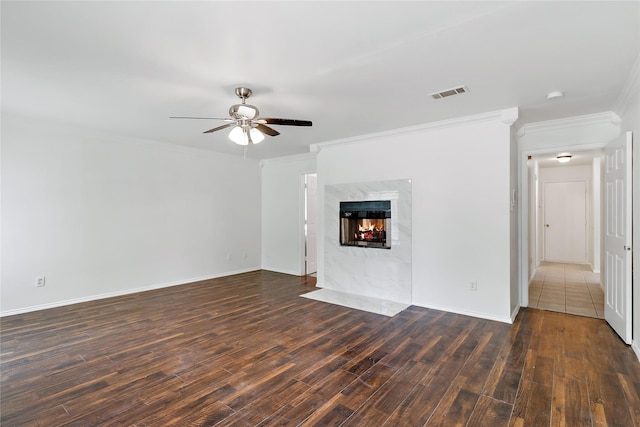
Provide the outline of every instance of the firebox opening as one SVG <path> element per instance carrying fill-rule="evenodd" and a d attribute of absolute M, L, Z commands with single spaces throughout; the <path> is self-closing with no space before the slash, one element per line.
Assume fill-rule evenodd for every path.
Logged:
<path fill-rule="evenodd" d="M 390 201 L 364 201 L 358 202 L 350 201 L 348 202 L 340 202 L 340 244 L 343 246 L 351 246 L 391 249 L 391 240 L 386 238 L 391 235 L 391 205 Z"/>

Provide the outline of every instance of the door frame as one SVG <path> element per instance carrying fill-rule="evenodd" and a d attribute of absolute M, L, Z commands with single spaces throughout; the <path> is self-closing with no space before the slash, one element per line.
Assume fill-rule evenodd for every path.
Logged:
<path fill-rule="evenodd" d="M 596 150 L 605 148 L 609 141 L 580 145 L 572 145 L 542 148 L 522 151 L 518 152 L 520 157 L 518 162 L 519 174 L 520 209 L 519 240 L 519 250 L 520 296 L 520 307 L 529 307 L 528 291 L 530 275 L 528 257 L 529 259 L 529 228 L 530 224 L 529 211 L 529 175 L 528 160 L 530 156 L 546 155 L 550 155 L 565 151 L 572 151 L 574 152 Z M 601 228 L 600 232 L 601 238 L 603 232 Z"/>
<path fill-rule="evenodd" d="M 306 216 L 305 212 L 307 207 L 307 202 L 306 197 L 307 193 L 306 184 L 306 176 L 314 174 L 317 175 L 317 171 L 314 170 L 310 171 L 306 171 L 300 172 L 299 187 L 299 198 L 300 202 L 299 207 L 299 231 L 301 252 L 299 257 L 300 265 L 300 270 L 303 276 L 307 274 L 306 248 L 307 246 L 307 236 L 305 231 L 306 221 Z"/>

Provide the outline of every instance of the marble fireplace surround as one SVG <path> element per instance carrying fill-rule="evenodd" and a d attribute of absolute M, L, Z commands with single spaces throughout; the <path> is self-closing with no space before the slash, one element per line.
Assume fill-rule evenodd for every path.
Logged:
<path fill-rule="evenodd" d="M 307 297 L 391 316 L 410 305 L 412 298 L 412 246 L 411 235 L 412 221 L 411 216 L 412 208 L 411 179 L 395 180 L 326 185 L 324 191 L 324 271 L 322 283 L 318 285 L 324 289 L 304 295 Z M 341 201 L 370 201 L 373 200 L 391 200 L 391 249 L 341 246 L 339 242 L 339 206 Z"/>

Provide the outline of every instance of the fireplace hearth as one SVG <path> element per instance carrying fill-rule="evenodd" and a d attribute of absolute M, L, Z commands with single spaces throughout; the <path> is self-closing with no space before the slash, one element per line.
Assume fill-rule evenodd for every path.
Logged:
<path fill-rule="evenodd" d="M 386 237 L 390 236 L 391 228 L 391 202 L 387 200 L 380 201 L 350 201 L 340 202 L 340 246 L 348 246 L 389 249 L 391 248 L 391 240 Z"/>

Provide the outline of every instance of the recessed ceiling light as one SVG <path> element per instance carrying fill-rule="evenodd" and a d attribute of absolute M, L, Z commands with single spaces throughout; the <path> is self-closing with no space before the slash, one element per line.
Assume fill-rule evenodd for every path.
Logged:
<path fill-rule="evenodd" d="M 549 100 L 563 97 L 564 95 L 565 94 L 561 91 L 552 91 L 547 94 L 547 99 Z"/>

